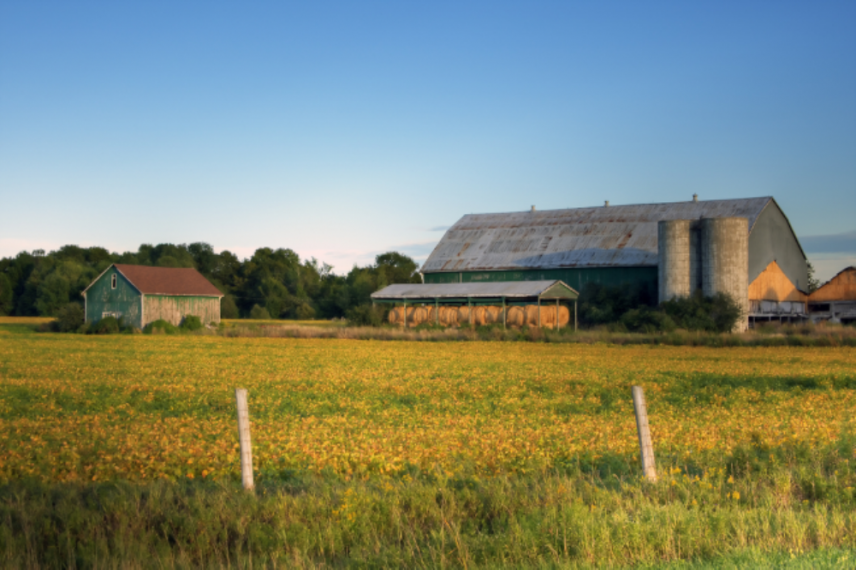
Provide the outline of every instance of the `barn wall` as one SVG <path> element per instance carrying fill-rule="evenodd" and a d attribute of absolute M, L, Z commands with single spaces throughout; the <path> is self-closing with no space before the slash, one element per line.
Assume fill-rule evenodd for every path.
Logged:
<path fill-rule="evenodd" d="M 146 295 L 144 301 L 144 321 L 143 326 L 160 319 L 165 320 L 176 326 L 180 325 L 185 316 L 190 315 L 198 316 L 203 324 L 220 323 L 220 299 L 216 297 L 184 296 Z"/>
<path fill-rule="evenodd" d="M 800 292 L 781 270 L 776 262 L 771 262 L 769 266 L 749 285 L 749 300 L 786 301 L 805 302 L 807 299 L 807 295 L 801 291 Z"/>
<path fill-rule="evenodd" d="M 805 257 L 785 215 L 772 200 L 758 217 L 749 236 L 749 282 L 754 281 L 767 267 L 771 262 L 775 261 L 790 281 L 799 289 L 806 290 L 808 286 L 807 266 Z"/>
<path fill-rule="evenodd" d="M 522 271 L 494 271 L 426 273 L 424 277 L 425 283 L 491 282 L 545 280 L 560 280 L 580 292 L 587 283 L 594 282 L 612 286 L 627 284 L 639 284 L 646 288 L 652 299 L 656 302 L 658 290 L 658 267 L 609 267 L 587 268 L 549 269 Z"/>
<path fill-rule="evenodd" d="M 856 268 L 848 268 L 837 275 L 831 280 L 810 295 L 810 302 L 843 301 L 856 301 Z"/>
<path fill-rule="evenodd" d="M 141 329 L 141 296 L 125 277 L 112 267 L 93 283 L 86 293 L 86 323 L 95 323 L 108 314 L 122 318 L 125 324 Z M 111 282 L 113 274 L 117 275 L 117 289 L 112 289 Z"/>

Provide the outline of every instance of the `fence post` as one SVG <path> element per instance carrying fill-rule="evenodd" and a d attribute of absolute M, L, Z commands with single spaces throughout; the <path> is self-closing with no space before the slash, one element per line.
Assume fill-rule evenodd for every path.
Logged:
<path fill-rule="evenodd" d="M 648 420 L 645 397 L 642 387 L 638 386 L 632 386 L 632 394 L 637 426 L 640 448 L 640 454 L 644 476 L 650 481 L 656 482 L 657 478 L 653 448 Z"/>
<path fill-rule="evenodd" d="M 238 388 L 235 392 L 237 410 L 240 456 L 243 489 L 248 490 L 253 490 L 254 486 L 252 464 L 252 458 L 247 394 L 247 390 Z"/>

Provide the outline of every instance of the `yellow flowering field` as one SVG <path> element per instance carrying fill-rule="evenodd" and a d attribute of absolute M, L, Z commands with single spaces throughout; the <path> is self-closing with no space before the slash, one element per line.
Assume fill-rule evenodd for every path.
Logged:
<path fill-rule="evenodd" d="M 827 442 L 856 429 L 856 350 L 852 348 L 717 348 L 559 344 L 515 342 L 418 342 L 121 335 L 105 337 L 0 331 L 0 482 L 32 477 L 46 481 L 132 480 L 235 477 L 239 470 L 233 388 L 248 388 L 255 467 L 261 478 L 296 469 L 332 473 L 347 477 L 400 473 L 414 467 L 454 472 L 464 469 L 487 475 L 528 472 L 603 454 L 635 454 L 638 448 L 629 386 L 637 383 L 645 388 L 656 453 L 671 459 L 726 452 L 749 441 L 774 446 L 792 442 Z"/>

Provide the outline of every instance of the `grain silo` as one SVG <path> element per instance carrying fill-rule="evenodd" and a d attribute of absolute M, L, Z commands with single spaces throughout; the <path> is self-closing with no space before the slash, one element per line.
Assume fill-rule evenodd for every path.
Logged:
<path fill-rule="evenodd" d="M 661 302 L 678 297 L 687 297 L 692 293 L 690 260 L 691 256 L 691 222 L 687 220 L 660 220 L 658 224 L 658 271 L 659 301 Z"/>
<path fill-rule="evenodd" d="M 749 305 L 748 294 L 748 222 L 746 218 L 737 217 L 727 218 L 708 218 L 701 220 L 702 282 L 702 291 L 705 296 L 712 296 L 719 293 L 725 293 L 734 299 L 739 305 L 744 316 L 735 327 L 735 332 L 746 330 Z"/>

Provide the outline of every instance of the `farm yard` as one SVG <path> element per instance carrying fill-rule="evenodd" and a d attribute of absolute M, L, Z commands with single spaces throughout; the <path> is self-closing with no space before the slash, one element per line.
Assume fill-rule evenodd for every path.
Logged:
<path fill-rule="evenodd" d="M 38 334 L 12 318 L 0 322 L 0 533 L 0 555 L 7 565 L 67 566 L 69 557 L 84 566 L 97 560 L 147 565 L 145 552 L 157 552 L 157 565 L 182 567 L 249 563 L 290 566 L 453 567 L 630 565 L 712 559 L 771 561 L 784 552 L 820 556 L 823 564 L 852 559 L 856 536 L 856 350 L 851 347 L 747 347 L 725 348 L 488 342 L 429 342 L 123 335 L 103 336 Z M 240 490 L 234 388 L 248 388 L 257 490 L 254 496 Z M 630 385 L 645 387 L 660 481 L 653 485 L 641 479 Z M 68 519 L 52 514 L 65 509 L 76 514 Z M 87 545 L 80 538 L 85 532 L 98 539 Z"/>

